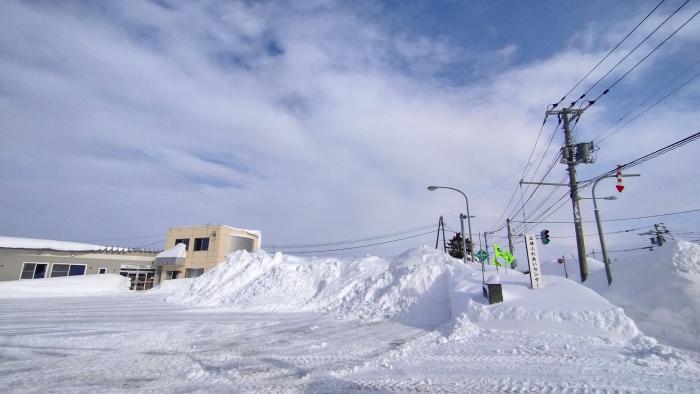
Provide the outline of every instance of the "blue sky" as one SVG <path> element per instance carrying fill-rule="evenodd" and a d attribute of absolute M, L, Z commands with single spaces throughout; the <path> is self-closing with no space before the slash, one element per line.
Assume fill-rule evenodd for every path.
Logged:
<path fill-rule="evenodd" d="M 469 194 L 475 232 L 492 228 L 522 172 L 546 108 L 570 88 L 658 2 L 570 2 L 540 1 L 461 2 L 457 1 L 267 2 L 82 2 L 10 1 L 0 4 L 0 134 L 0 183 L 7 192 L 0 195 L 0 227 L 3 235 L 125 243 L 134 246 L 156 243 L 170 226 L 217 223 L 262 230 L 265 245 L 314 243 L 363 237 L 425 227 L 444 214 L 451 229 L 458 228 L 457 215 L 462 208 L 460 196 L 424 190 L 429 183 L 458 187 Z M 585 114 L 577 129 L 580 142 L 592 139 L 685 69 L 678 82 L 699 72 L 700 17 L 689 25 Z M 582 178 L 589 177 L 698 131 L 699 84 L 695 81 L 600 145 L 597 164 L 580 168 Z M 645 174 L 615 202 L 606 202 L 604 214 L 617 217 L 697 208 L 697 146 L 689 145 L 639 168 Z M 683 2 L 668 0 L 599 71 L 604 71 Z M 624 71 L 700 7 L 692 0 L 618 70 Z M 369 250 L 390 254 L 418 243 L 435 242 L 428 236 Z M 665 220 L 682 230 L 700 231 L 698 215 Z M 540 142 L 535 154 L 549 163 L 563 139 L 559 132 L 547 153 Z M 611 245 L 638 245 L 647 241 L 627 235 L 612 238 Z M 561 238 L 550 250 L 552 255 L 568 251 L 574 240 Z M 571 236 L 572 226 L 552 225 L 553 234 Z M 563 221 L 571 217 L 568 204 L 550 218 Z M 611 224 L 611 231 L 654 222 Z M 565 169 L 557 165 L 550 180 L 559 181 Z M 542 136 L 546 140 L 556 124 L 550 120 Z M 583 201 L 584 218 L 592 218 L 592 208 Z M 549 192 L 534 197 L 533 209 Z"/>

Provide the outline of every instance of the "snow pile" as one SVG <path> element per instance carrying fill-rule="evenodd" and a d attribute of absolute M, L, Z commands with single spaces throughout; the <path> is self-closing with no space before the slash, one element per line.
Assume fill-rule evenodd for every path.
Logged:
<path fill-rule="evenodd" d="M 624 308 L 627 314 L 635 320 L 645 333 L 657 337 L 674 345 L 700 350 L 700 270 L 700 245 L 684 241 L 671 241 L 661 247 L 640 255 L 622 258 L 612 264 L 613 283 L 609 290 L 606 285 L 599 293 L 613 303 Z"/>
<path fill-rule="evenodd" d="M 657 247 L 652 251 L 642 251 L 633 255 L 613 255 L 618 258 L 612 263 L 613 284 L 608 286 L 604 263 L 588 257 L 589 275 L 584 285 L 600 294 L 614 304 L 623 308 L 628 316 L 632 318 L 645 333 L 658 338 L 673 345 L 700 351 L 700 339 L 697 335 L 700 331 L 700 245 L 682 240 L 671 240 L 661 247 Z M 564 276 L 563 265 L 553 261 L 543 264 L 543 273 Z M 569 279 L 580 281 L 577 261 L 567 260 Z"/>
<path fill-rule="evenodd" d="M 54 278 L 18 280 L 12 281 L 0 282 L 0 299 L 17 298 L 64 297 L 105 295 L 127 293 L 130 291 L 130 279 L 116 274 L 104 274 L 100 275 L 74 276 Z"/>
<path fill-rule="evenodd" d="M 195 279 L 196 278 L 180 278 L 182 279 L 163 280 L 158 286 L 148 290 L 148 294 L 163 294 L 169 296 L 173 296 L 182 293 L 186 293 L 190 288 Z"/>
<path fill-rule="evenodd" d="M 624 312 L 589 289 L 562 278 L 544 276 L 544 288 L 533 290 L 529 288 L 529 277 L 513 270 L 499 271 L 505 302 L 489 306 L 482 294 L 482 274 L 480 265 L 463 263 L 431 248 L 415 248 L 394 258 L 366 257 L 361 259 L 311 258 L 290 256 L 279 253 L 272 255 L 259 251 L 252 253 L 241 251 L 231 254 L 228 259 L 195 280 L 189 288 L 172 294 L 168 301 L 211 307 L 224 306 L 236 311 L 259 312 L 320 312 L 332 314 L 339 318 L 390 319 L 417 326 L 443 326 L 446 338 L 458 341 L 477 334 L 483 329 L 497 328 L 538 331 L 545 328 L 565 333 L 579 334 L 584 326 L 586 334 L 598 335 L 613 339 L 629 339 L 639 334 L 634 322 L 625 316 Z"/>
<path fill-rule="evenodd" d="M 544 287 L 535 290 L 531 289 L 529 275 L 525 275 L 513 270 L 508 270 L 505 276 L 502 269 L 500 279 L 503 289 L 504 303 L 488 305 L 481 294 L 481 272 L 471 270 L 462 272 L 451 294 L 453 315 L 462 314 L 468 316 L 468 321 L 484 328 L 510 329 L 535 332 L 545 330 L 568 334 L 580 334 L 582 327 L 588 333 L 613 339 L 624 340 L 638 336 L 640 332 L 634 322 L 626 316 L 622 309 L 613 305 L 591 290 L 566 279 L 547 275 L 543 277 Z"/>
<path fill-rule="evenodd" d="M 187 295 L 173 295 L 172 300 L 205 306 L 226 306 L 238 310 L 265 312 L 331 312 L 346 318 L 397 318 L 404 322 L 419 325 L 434 325 L 451 319 L 448 292 L 450 274 L 460 263 L 448 256 L 426 247 L 415 249 L 393 259 L 370 257 L 357 260 L 343 260 L 332 258 L 303 258 L 277 253 L 271 256 L 263 251 L 251 253 L 244 251 L 235 252 L 224 262 L 195 280 Z"/>

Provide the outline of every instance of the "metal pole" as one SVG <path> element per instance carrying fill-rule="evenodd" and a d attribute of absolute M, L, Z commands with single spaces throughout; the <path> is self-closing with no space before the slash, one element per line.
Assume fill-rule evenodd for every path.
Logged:
<path fill-rule="evenodd" d="M 435 248 L 437 251 L 439 241 L 440 231 L 442 224 L 442 215 L 439 219 L 438 224 L 436 241 Z"/>
<path fill-rule="evenodd" d="M 566 264 L 565 256 L 563 254 L 562 256 L 562 262 L 564 266 L 565 276 L 567 278 L 568 278 L 568 274 Z"/>
<path fill-rule="evenodd" d="M 443 244 L 443 248 L 445 253 L 447 253 L 446 240 L 445 236 L 445 232 L 444 219 L 442 223 L 442 228 Z"/>
<path fill-rule="evenodd" d="M 485 282 L 485 272 L 484 263 L 485 262 L 481 261 L 482 269 L 482 287 Z M 480 250 L 482 249 L 481 238 L 481 233 L 478 234 L 479 240 L 479 244 Z"/>
<path fill-rule="evenodd" d="M 602 221 L 600 217 L 600 213 L 597 204 L 597 200 L 595 195 L 595 191 L 598 183 L 603 179 L 617 177 L 612 175 L 600 178 L 595 181 L 592 187 L 592 197 L 594 206 L 594 210 L 599 238 L 600 244 L 602 251 L 605 269 L 608 285 L 610 286 L 612 282 L 611 263 L 607 253 L 607 250 L 604 237 L 604 233 L 602 225 Z M 641 175 L 639 174 L 629 174 L 625 175 L 622 175 L 622 177 L 636 177 Z"/>
<path fill-rule="evenodd" d="M 466 246 L 465 240 L 464 225 L 464 221 L 465 215 L 460 213 L 461 233 L 462 238 L 463 254 L 463 261 L 465 265 L 467 264 L 466 251 L 465 245 Z"/>
<path fill-rule="evenodd" d="M 485 244 L 487 253 L 488 253 L 488 249 L 487 234 L 489 234 L 489 232 L 485 232 L 484 235 Z M 496 266 L 497 274 L 498 272 L 498 265 L 494 265 Z M 495 259 L 495 256 L 494 257 Z"/>
<path fill-rule="evenodd" d="M 467 196 L 463 193 L 462 194 L 464 195 L 466 203 L 467 215 L 467 219 L 469 234 L 469 240 L 472 251 L 473 253 L 473 242 L 471 224 L 470 219 L 471 217 L 469 209 L 469 205 Z M 466 245 L 466 239 L 465 242 L 465 255 L 467 250 Z M 472 259 L 473 261 L 473 256 Z"/>

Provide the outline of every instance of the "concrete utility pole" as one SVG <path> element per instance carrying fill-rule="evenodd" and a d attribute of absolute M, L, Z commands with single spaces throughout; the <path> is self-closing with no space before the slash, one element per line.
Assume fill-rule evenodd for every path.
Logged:
<path fill-rule="evenodd" d="M 507 220 L 507 230 L 509 246 L 509 251 L 512 255 L 513 253 L 514 248 L 513 245 L 512 236 L 511 221 L 508 217 Z"/>
<path fill-rule="evenodd" d="M 466 245 L 464 227 L 464 220 L 467 216 L 461 213 L 460 214 L 461 234 L 462 239 L 463 255 L 463 261 L 465 265 L 467 264 L 467 260 Z"/>
<path fill-rule="evenodd" d="M 583 113 L 584 109 L 565 108 L 560 110 L 553 110 L 547 111 L 547 115 L 557 115 L 562 122 L 565 135 L 565 143 L 562 149 L 562 157 L 563 163 L 567 164 L 567 169 L 569 176 L 570 197 L 572 202 L 573 214 L 574 221 L 581 282 L 585 282 L 588 275 L 588 267 L 586 257 L 585 246 L 578 192 L 578 184 L 576 178 L 576 165 L 582 162 L 589 162 L 588 157 L 584 157 L 584 147 L 579 147 L 575 143 L 571 126 L 571 120 Z"/>

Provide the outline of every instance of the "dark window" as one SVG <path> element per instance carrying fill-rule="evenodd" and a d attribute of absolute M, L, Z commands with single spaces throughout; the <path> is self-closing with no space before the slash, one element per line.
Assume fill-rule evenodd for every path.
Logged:
<path fill-rule="evenodd" d="M 186 278 L 195 278 L 203 274 L 204 270 L 203 268 L 187 268 L 186 271 Z"/>
<path fill-rule="evenodd" d="M 32 279 L 33 277 L 35 266 L 37 264 L 31 263 L 24 263 L 23 269 L 21 275 L 21 279 Z"/>
<path fill-rule="evenodd" d="M 61 277 L 68 276 L 69 269 L 70 265 L 66 264 L 53 264 L 52 267 L 51 273 L 50 277 Z"/>
<path fill-rule="evenodd" d="M 194 243 L 194 251 L 207 251 L 208 249 L 209 243 L 209 239 L 210 238 L 207 237 L 203 238 L 195 238 Z"/>
<path fill-rule="evenodd" d="M 73 276 L 84 275 L 86 266 L 84 265 L 71 265 L 69 269 L 69 273 L 68 274 L 69 276 Z"/>
<path fill-rule="evenodd" d="M 47 264 L 43 263 L 24 263 L 24 264 L 20 279 L 37 279 L 46 277 Z"/>
<path fill-rule="evenodd" d="M 99 274 L 106 274 L 107 272 L 107 268 L 99 268 L 98 273 Z"/>
<path fill-rule="evenodd" d="M 84 275 L 86 270 L 86 266 L 82 264 L 53 264 L 51 271 L 51 277 L 56 277 L 75 276 Z"/>
<path fill-rule="evenodd" d="M 189 250 L 189 245 L 190 239 L 188 238 L 184 238 L 186 239 L 176 239 L 175 241 L 175 245 L 182 243 L 186 245 L 186 250 Z"/>

